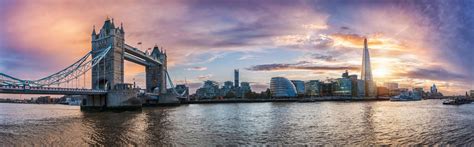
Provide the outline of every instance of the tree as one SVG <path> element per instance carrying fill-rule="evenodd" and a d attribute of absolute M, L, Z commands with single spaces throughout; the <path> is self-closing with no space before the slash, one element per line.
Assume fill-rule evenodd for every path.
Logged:
<path fill-rule="evenodd" d="M 234 92 L 229 92 L 223 97 L 226 98 L 235 98 L 236 96 Z"/>

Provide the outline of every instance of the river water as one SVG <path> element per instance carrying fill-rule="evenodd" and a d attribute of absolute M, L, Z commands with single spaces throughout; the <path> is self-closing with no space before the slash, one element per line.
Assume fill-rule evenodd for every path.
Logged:
<path fill-rule="evenodd" d="M 387 145 L 430 145 L 441 144 L 464 145 L 474 142 L 474 104 L 455 106 L 442 105 L 442 100 L 426 100 L 422 101 L 400 102 L 379 101 L 375 102 L 326 102 L 304 103 L 291 102 L 287 103 L 245 103 L 223 104 L 194 104 L 175 107 L 165 107 L 145 108 L 140 112 L 113 112 L 91 113 L 81 112 L 78 106 L 21 104 L 0 104 L 0 144 L 47 145 L 69 146 L 92 145 L 142 145 L 153 144 L 186 146 L 233 145 Z"/>

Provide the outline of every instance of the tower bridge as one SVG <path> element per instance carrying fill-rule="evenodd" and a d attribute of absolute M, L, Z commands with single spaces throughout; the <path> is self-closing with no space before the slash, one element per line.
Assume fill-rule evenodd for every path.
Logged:
<path fill-rule="evenodd" d="M 167 54 L 163 49 L 155 45 L 151 53 L 147 53 L 125 43 L 125 32 L 122 24 L 118 27 L 116 27 L 113 20 L 107 18 L 98 32 L 93 28 L 91 36 L 92 40 L 91 45 L 91 51 L 74 63 L 61 71 L 37 80 L 24 80 L 8 75 L 4 73 L 0 73 L 0 93 L 19 94 L 40 94 L 85 95 L 80 109 L 99 109 L 108 108 L 112 109 L 119 108 L 141 108 L 143 98 L 139 98 L 139 89 L 130 84 L 124 83 L 124 61 L 129 61 L 145 67 L 146 77 L 146 92 L 150 97 L 158 96 L 159 103 L 168 104 L 180 103 L 176 97 L 183 96 L 177 93 L 167 71 Z M 91 88 L 78 88 L 60 87 L 61 84 L 67 84 L 76 81 L 76 86 L 79 79 L 83 76 L 85 86 L 85 75 L 89 70 L 91 74 Z M 168 81 L 171 86 L 171 90 L 168 90 L 167 85 Z M 141 94 L 142 96 L 147 97 L 147 94 Z"/>

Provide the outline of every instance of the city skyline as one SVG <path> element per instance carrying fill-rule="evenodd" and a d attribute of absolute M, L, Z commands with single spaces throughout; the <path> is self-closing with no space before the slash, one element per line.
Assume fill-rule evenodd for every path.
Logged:
<path fill-rule="evenodd" d="M 252 89 L 258 92 L 269 87 L 270 77 L 283 76 L 293 80 L 308 80 L 338 77 L 345 69 L 353 73 L 360 73 L 360 62 L 362 58 L 363 38 L 368 37 L 371 53 L 373 76 L 374 80 L 380 82 L 398 82 L 402 86 L 424 87 L 426 89 L 434 83 L 439 86 L 440 91 L 450 94 L 461 94 L 472 88 L 473 68 L 469 63 L 473 58 L 473 52 L 468 50 L 474 45 L 468 41 L 470 31 L 466 37 L 457 29 L 467 27 L 472 18 L 463 21 L 456 16 L 470 7 L 459 5 L 454 6 L 440 1 L 429 4 L 438 7 L 423 7 L 423 2 L 402 3 L 392 2 L 371 3 L 364 1 L 352 5 L 326 1 L 281 1 L 271 4 L 256 2 L 239 3 L 235 1 L 222 2 L 214 1 L 195 3 L 183 1 L 169 1 L 134 3 L 130 10 L 140 10 L 129 14 L 120 11 L 120 7 L 105 5 L 106 1 L 92 4 L 88 11 L 75 11 L 90 4 L 87 2 L 64 2 L 52 1 L 32 4 L 25 1 L 2 1 L 0 8 L 1 25 L 6 27 L 0 28 L 0 55 L 7 58 L 0 59 L 0 71 L 26 79 L 33 79 L 47 75 L 73 62 L 90 49 L 90 35 L 93 26 L 99 27 L 106 16 L 115 18 L 116 24 L 123 22 L 128 43 L 143 42 L 136 46 L 143 50 L 158 45 L 164 47 L 169 55 L 169 69 L 177 83 L 183 83 L 186 78 L 193 91 L 202 85 L 203 80 L 229 81 L 233 79 L 232 69 L 240 69 L 240 81 L 252 82 Z M 131 83 L 136 79 L 138 85 L 144 87 L 144 69 L 127 61 L 126 66 L 125 81 Z M 339 6 L 341 11 L 326 9 Z M 51 13 L 58 9 L 65 13 Z M 174 14 L 180 17 L 166 15 L 165 12 Z M 448 13 L 438 12 L 444 10 L 453 10 Z M 229 7 L 233 11 L 227 11 L 224 7 Z M 126 2 L 118 5 L 126 5 L 131 2 Z M 456 27 L 450 27 L 454 22 Z"/>

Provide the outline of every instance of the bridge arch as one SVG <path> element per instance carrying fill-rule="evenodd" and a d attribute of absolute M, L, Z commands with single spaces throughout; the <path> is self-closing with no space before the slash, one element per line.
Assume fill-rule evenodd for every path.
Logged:
<path fill-rule="evenodd" d="M 106 79 L 100 79 L 98 82 L 97 87 L 98 85 L 97 89 L 106 90 L 110 90 L 111 88 L 111 87 L 108 80 Z"/>

